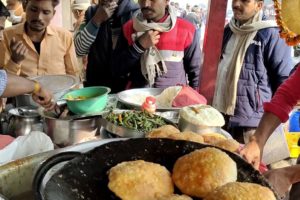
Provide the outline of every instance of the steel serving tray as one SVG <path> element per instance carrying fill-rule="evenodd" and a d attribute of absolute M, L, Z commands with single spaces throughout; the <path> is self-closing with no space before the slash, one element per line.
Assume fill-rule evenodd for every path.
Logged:
<path fill-rule="evenodd" d="M 125 138 L 144 138 L 145 136 L 145 132 L 138 131 L 133 129 L 131 129 L 121 126 L 116 125 L 113 123 L 112 123 L 105 119 L 108 112 L 104 114 L 103 113 L 101 120 L 100 118 L 100 123 L 103 128 L 110 133 L 111 133 L 120 137 Z M 177 125 L 172 121 L 171 120 L 161 116 L 166 123 L 175 126 L 177 129 Z M 115 110 L 114 113 L 120 113 L 125 112 L 130 110 Z"/>
<path fill-rule="evenodd" d="M 130 108 L 140 109 L 141 107 L 141 103 L 134 102 L 134 97 L 138 95 L 153 96 L 155 96 L 161 94 L 164 89 L 162 88 L 141 88 L 139 89 L 132 89 L 123 91 L 118 93 L 117 95 L 119 102 L 129 107 Z M 180 108 L 170 107 L 159 107 L 158 105 L 157 110 L 158 111 L 173 111 L 180 110 Z"/>

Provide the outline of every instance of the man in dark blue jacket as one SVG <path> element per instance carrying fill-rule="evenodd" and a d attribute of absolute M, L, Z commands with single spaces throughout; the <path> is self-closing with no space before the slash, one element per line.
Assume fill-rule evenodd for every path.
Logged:
<path fill-rule="evenodd" d="M 82 25 L 81 30 L 75 37 L 75 47 L 77 56 L 81 56 L 88 55 L 88 60 L 85 86 L 95 86 L 100 85 L 110 87 L 113 93 L 124 90 L 128 81 L 127 75 L 120 76 L 116 76 L 112 69 L 111 64 L 113 57 L 113 51 L 120 48 L 119 45 L 119 38 L 122 34 L 122 25 L 129 20 L 135 11 L 139 8 L 138 5 L 131 0 L 101 0 L 98 5 L 93 5 L 89 7 L 85 14 L 85 23 Z"/>
<path fill-rule="evenodd" d="M 225 27 L 222 54 L 218 69 L 217 81 L 215 91 L 213 106 L 223 113 L 228 122 L 225 128 L 238 140 L 241 142 L 247 141 L 248 136 L 253 134 L 263 114 L 263 102 L 269 101 L 278 87 L 288 76 L 292 66 L 291 54 L 291 50 L 279 36 L 279 31 L 275 22 L 264 20 L 262 13 L 263 0 L 233 0 L 232 5 L 234 16 L 227 27 Z"/>

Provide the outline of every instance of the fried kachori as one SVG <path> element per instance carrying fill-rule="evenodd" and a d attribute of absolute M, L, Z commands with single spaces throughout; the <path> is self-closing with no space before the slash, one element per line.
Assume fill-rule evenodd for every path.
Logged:
<path fill-rule="evenodd" d="M 192 198 L 186 195 L 183 195 L 174 194 L 166 196 L 162 196 L 156 197 L 156 199 L 154 200 L 192 200 Z"/>
<path fill-rule="evenodd" d="M 133 161 L 123 162 L 113 167 L 109 171 L 109 182 L 108 186 L 110 190 L 123 200 L 153 200 L 158 195 L 169 195 L 173 194 L 174 188 L 172 181 L 170 172 L 163 166 L 155 163 L 147 162 L 142 160 Z"/>
<path fill-rule="evenodd" d="M 257 184 L 252 183 L 248 183 L 232 182 L 234 183 L 229 183 L 222 186 L 211 192 L 208 196 L 203 199 L 205 200 L 276 200 L 276 199 L 272 191 L 268 188 Z"/>
<path fill-rule="evenodd" d="M 237 180 L 237 167 L 235 162 L 224 152 L 216 148 L 208 147 L 198 150 L 196 150 L 179 158 L 175 163 L 173 170 L 172 178 L 175 185 L 179 188 L 182 193 L 195 197 L 199 197 L 202 198 L 212 191 L 216 188 L 230 182 L 233 182 Z"/>
<path fill-rule="evenodd" d="M 171 125 L 164 125 L 158 128 L 154 129 L 148 133 L 147 132 L 146 137 L 151 138 L 167 138 L 171 135 L 176 133 L 180 133 L 180 131 L 175 127 Z"/>
<path fill-rule="evenodd" d="M 240 145 L 236 140 L 232 139 L 228 139 L 224 140 L 220 140 L 213 144 L 213 145 L 226 150 L 233 152 L 238 152 L 238 151 L 240 147 Z"/>

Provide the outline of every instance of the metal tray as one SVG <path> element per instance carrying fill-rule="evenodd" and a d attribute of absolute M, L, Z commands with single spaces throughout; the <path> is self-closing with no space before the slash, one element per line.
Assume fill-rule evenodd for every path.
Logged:
<path fill-rule="evenodd" d="M 132 89 L 123 91 L 118 93 L 117 95 L 119 102 L 120 102 L 130 108 L 140 109 L 142 104 L 134 102 L 133 101 L 134 96 L 138 95 L 155 96 L 161 94 L 164 89 L 162 88 L 143 88 L 139 89 Z M 157 111 L 175 111 L 180 109 L 181 108 L 169 107 L 157 107 Z"/>
<path fill-rule="evenodd" d="M 127 138 L 144 138 L 145 136 L 145 132 L 141 132 L 136 130 L 127 128 L 122 126 L 119 126 L 112 123 L 105 119 L 105 118 L 108 113 L 104 113 L 106 114 L 103 114 L 101 120 L 100 118 L 100 123 L 103 128 L 110 133 L 111 133 L 120 137 Z M 174 126 L 177 127 L 177 125 L 173 122 L 170 120 L 163 117 L 162 117 L 166 123 Z M 116 110 L 118 111 L 114 111 L 114 113 L 119 113 L 129 111 L 127 110 Z"/>

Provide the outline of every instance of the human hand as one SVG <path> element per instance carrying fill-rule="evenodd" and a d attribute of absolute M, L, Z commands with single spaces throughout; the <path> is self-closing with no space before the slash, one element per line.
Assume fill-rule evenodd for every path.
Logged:
<path fill-rule="evenodd" d="M 275 191 L 277 192 L 280 197 L 284 197 L 289 190 L 292 184 L 291 179 L 289 176 L 287 172 L 288 168 L 281 168 L 279 169 L 269 170 L 269 171 L 263 174 L 268 180 L 270 184 L 274 187 Z"/>
<path fill-rule="evenodd" d="M 92 20 L 93 20 L 93 22 L 100 26 L 101 23 L 107 21 L 114 13 L 118 6 L 116 2 L 112 1 L 114 2 L 108 1 L 104 1 L 103 4 L 99 5 L 95 15 L 94 16 Z"/>
<path fill-rule="evenodd" d="M 33 100 L 37 103 L 44 107 L 46 110 L 50 110 L 54 109 L 55 105 L 54 101 L 52 100 L 53 98 L 52 99 L 52 94 L 48 91 L 41 87 L 38 92 L 33 93 L 32 96 Z"/>
<path fill-rule="evenodd" d="M 159 31 L 150 30 L 146 32 L 143 35 L 138 38 L 138 41 L 143 48 L 147 49 L 151 47 L 156 45 L 159 41 L 160 38 Z"/>
<path fill-rule="evenodd" d="M 256 139 L 251 138 L 249 143 L 248 143 L 244 146 L 240 152 L 240 154 L 246 161 L 254 166 L 254 168 L 258 170 L 259 169 L 260 161 L 261 161 L 262 149 L 258 143 Z"/>
<path fill-rule="evenodd" d="M 28 52 L 28 50 L 27 48 L 22 41 L 15 41 L 17 40 L 13 37 L 11 42 L 10 43 L 10 48 L 12 53 L 11 56 L 12 61 L 18 64 L 20 64 L 25 58 Z"/>

